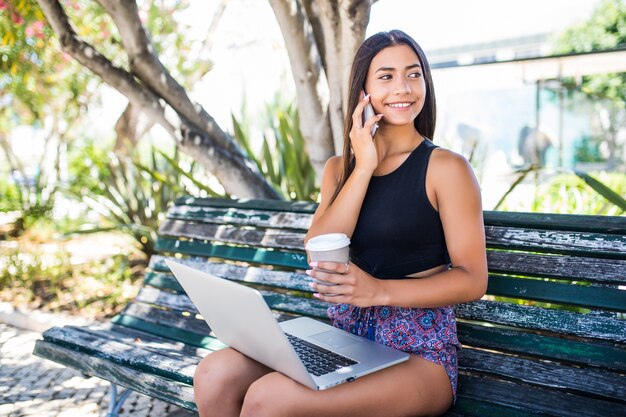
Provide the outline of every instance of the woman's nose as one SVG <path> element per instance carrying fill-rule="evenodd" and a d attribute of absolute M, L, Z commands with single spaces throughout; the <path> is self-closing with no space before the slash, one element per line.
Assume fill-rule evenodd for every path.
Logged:
<path fill-rule="evenodd" d="M 411 92 L 410 84 L 409 84 L 408 80 L 402 79 L 398 79 L 395 86 L 394 87 L 394 93 L 399 94 L 406 94 Z"/>

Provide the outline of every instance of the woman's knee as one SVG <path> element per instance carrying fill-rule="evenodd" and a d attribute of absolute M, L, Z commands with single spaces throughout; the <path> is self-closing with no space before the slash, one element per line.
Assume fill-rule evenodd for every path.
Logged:
<path fill-rule="evenodd" d="M 234 378 L 233 372 L 237 367 L 233 367 L 232 358 L 232 354 L 226 350 L 220 350 L 212 353 L 203 358 L 199 364 L 198 364 L 194 373 L 194 387 L 202 386 L 207 383 L 213 384 L 216 380 L 222 380 L 230 378 Z"/>
<path fill-rule="evenodd" d="M 240 386 L 246 379 L 247 369 L 245 365 L 246 358 L 238 352 L 228 349 L 224 349 L 210 354 L 203 358 L 196 368 L 193 379 L 194 387 L 194 395 L 197 403 L 212 402 L 216 399 L 224 399 L 229 398 L 242 397 L 245 392 L 245 388 Z"/>
<path fill-rule="evenodd" d="M 273 372 L 259 379 L 252 384 L 246 393 L 244 399 L 241 417 L 269 417 L 294 416 L 291 405 L 294 393 L 289 387 L 294 383 L 279 373 Z"/>

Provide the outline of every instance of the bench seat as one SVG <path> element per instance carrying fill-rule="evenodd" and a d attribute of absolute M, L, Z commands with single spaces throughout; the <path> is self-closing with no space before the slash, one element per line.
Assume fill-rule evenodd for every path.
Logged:
<path fill-rule="evenodd" d="M 488 294 L 483 300 L 456 306 L 459 338 L 464 347 L 459 353 L 459 398 L 447 416 L 597 416 L 626 415 L 626 218 L 544 214 L 485 212 L 489 270 Z M 213 335 L 163 261 L 168 258 L 259 289 L 280 321 L 302 315 L 327 321 L 326 310 L 329 305 L 312 297 L 302 241 L 316 205 L 302 202 L 246 201 L 179 198 L 161 226 L 156 247 L 159 254 L 152 257 L 140 292 L 112 322 L 83 327 L 50 328 L 36 345 L 35 354 L 142 393 L 194 411 L 192 376 L 199 359 L 224 346 Z"/>

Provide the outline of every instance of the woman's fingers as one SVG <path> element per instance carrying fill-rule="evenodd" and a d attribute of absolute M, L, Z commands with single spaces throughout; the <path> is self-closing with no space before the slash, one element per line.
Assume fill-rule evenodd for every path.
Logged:
<path fill-rule="evenodd" d="M 362 118 L 363 116 L 363 112 L 365 107 L 369 102 L 370 95 L 368 94 L 361 100 L 360 100 L 355 109 L 352 116 L 353 123 L 353 127 L 360 128 L 364 127 L 363 126 Z"/>
<path fill-rule="evenodd" d="M 349 272 L 349 263 L 336 262 L 326 261 L 319 261 L 317 262 L 313 262 L 310 264 L 314 271 L 319 272 L 317 271 L 326 272 L 332 274 L 344 274 Z"/>
<path fill-rule="evenodd" d="M 352 263 L 324 262 L 312 262 L 311 265 L 314 269 L 306 270 L 307 275 L 311 276 L 316 281 L 309 284 L 309 287 L 325 298 L 317 297 L 327 301 L 340 302 L 337 297 L 342 297 L 347 295 L 353 291 L 353 286 L 354 280 L 350 273 Z"/>
<path fill-rule="evenodd" d="M 384 114 L 377 114 L 379 115 L 375 115 L 368 120 L 364 125 L 363 128 L 368 130 L 368 132 L 371 131 L 372 126 L 375 124 L 376 124 L 382 119 L 383 115 Z"/>

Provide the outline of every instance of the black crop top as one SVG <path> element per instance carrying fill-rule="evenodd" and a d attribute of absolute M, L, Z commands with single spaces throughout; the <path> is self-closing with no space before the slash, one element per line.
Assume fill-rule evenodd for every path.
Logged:
<path fill-rule="evenodd" d="M 425 138 L 397 169 L 388 174 L 371 178 L 355 229 L 351 238 L 350 253 L 351 261 L 368 273 L 377 278 L 386 279 L 397 279 L 450 262 L 439 214 L 434 208 L 427 197 L 425 182 L 428 164 L 431 153 L 437 146 Z"/>

